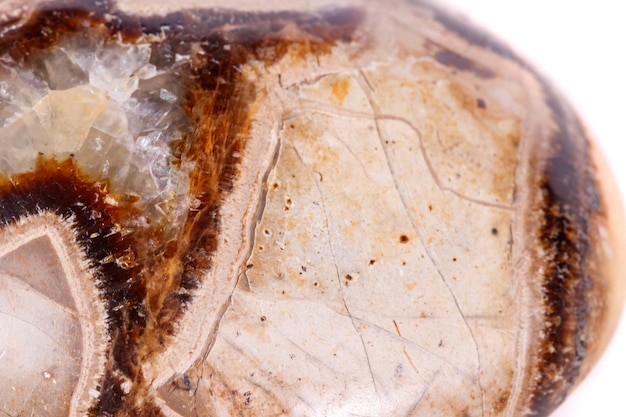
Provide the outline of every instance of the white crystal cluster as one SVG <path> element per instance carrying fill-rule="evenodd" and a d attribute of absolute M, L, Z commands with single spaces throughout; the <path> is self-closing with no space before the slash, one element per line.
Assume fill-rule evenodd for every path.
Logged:
<path fill-rule="evenodd" d="M 181 214 L 185 211 L 189 168 L 184 162 L 173 164 L 172 144 L 182 139 L 189 128 L 189 122 L 181 107 L 182 86 L 171 72 L 159 71 L 151 62 L 151 44 L 125 44 L 120 40 L 113 42 L 82 34 L 71 37 L 37 57 L 32 68 L 21 68 L 7 56 L 0 59 L 0 174 L 12 175 L 33 170 L 38 155 L 62 160 L 73 156 L 79 168 L 93 180 L 108 181 L 112 192 L 122 197 L 139 198 L 138 204 L 154 221 L 174 212 Z"/>

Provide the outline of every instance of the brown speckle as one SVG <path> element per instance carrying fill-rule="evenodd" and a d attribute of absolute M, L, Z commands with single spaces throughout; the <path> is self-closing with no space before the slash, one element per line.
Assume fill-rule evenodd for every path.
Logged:
<path fill-rule="evenodd" d="M 197 9 L 156 16 L 130 16 L 116 8 L 112 1 L 70 0 L 50 3 L 22 19 L 18 26 L 14 21 L 1 23 L 0 54 L 9 55 L 18 65 L 31 66 L 48 48 L 52 48 L 69 36 L 97 34 L 107 41 L 135 43 L 145 35 L 157 34 L 151 48 L 157 56 L 157 69 L 174 65 L 173 56 L 192 56 L 191 44 L 199 51 L 192 62 L 178 64 L 179 74 L 187 90 L 182 106 L 194 127 L 184 142 L 172 149 L 175 155 L 193 163 L 194 169 L 189 175 L 189 192 L 199 203 L 187 214 L 177 239 L 161 242 L 163 231 L 156 225 L 134 233 L 124 234 L 116 230 L 131 230 L 130 224 L 140 215 L 131 201 L 115 198 L 119 206 L 110 206 L 106 197 L 112 197 L 99 180 L 83 176 L 71 158 L 60 162 L 40 155 L 36 171 L 11 178 L 0 178 L 0 223 L 9 224 L 42 209 L 75 220 L 77 235 L 94 267 L 94 274 L 108 310 L 111 345 L 98 399 L 88 413 L 95 415 L 135 415 L 158 416 L 162 414 L 151 399 L 144 400 L 140 411 L 136 409 L 137 400 L 146 390 L 141 366 L 168 343 L 176 321 L 180 318 L 210 264 L 211 255 L 216 250 L 221 220 L 220 203 L 233 187 L 246 143 L 255 93 L 254 86 L 237 71 L 250 60 L 275 63 L 287 53 L 298 53 L 300 58 L 328 53 L 337 41 L 350 42 L 363 17 L 360 11 L 349 8 L 324 9 L 318 13 L 284 12 L 259 13 Z M 156 243 L 153 250 L 141 242 L 148 239 Z M 93 212 L 100 216 L 97 224 L 88 216 Z M 130 388 L 122 388 L 122 381 L 130 381 Z M 299 31 L 295 37 L 282 35 Z M 119 262 L 102 262 L 111 257 Z M 50 198 L 59 194 L 67 198 Z M 160 279 L 152 279 L 157 272 Z M 19 178 L 19 187 L 13 186 Z"/>
<path fill-rule="evenodd" d="M 409 242 L 409 237 L 407 235 L 403 234 L 399 237 L 399 241 L 401 244 L 405 244 Z"/>

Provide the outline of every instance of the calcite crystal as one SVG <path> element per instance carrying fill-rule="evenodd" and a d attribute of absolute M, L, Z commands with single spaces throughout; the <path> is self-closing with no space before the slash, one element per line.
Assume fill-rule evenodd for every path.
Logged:
<path fill-rule="evenodd" d="M 0 3 L 0 412 L 5 415 L 70 416 L 446 416 L 462 417 L 547 416 L 587 373 L 608 342 L 622 308 L 625 264 L 617 255 L 625 246 L 623 212 L 604 161 L 570 106 L 546 80 L 505 45 L 451 13 L 425 1 L 263 2 L 249 0 L 176 2 L 67 0 Z"/>

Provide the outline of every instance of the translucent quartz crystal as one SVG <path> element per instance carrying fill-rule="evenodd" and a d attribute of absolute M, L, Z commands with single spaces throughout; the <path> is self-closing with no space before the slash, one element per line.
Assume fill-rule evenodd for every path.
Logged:
<path fill-rule="evenodd" d="M 50 49 L 36 52 L 35 62 L 39 64 L 31 68 L 22 68 L 6 56 L 0 62 L 0 114 L 4 115 L 0 132 L 0 171 L 5 175 L 15 175 L 33 170 L 38 156 L 62 160 L 72 156 L 80 170 L 96 181 L 107 181 L 111 191 L 121 198 L 137 198 L 136 206 L 153 221 L 161 221 L 164 215 L 178 219 L 188 208 L 187 199 L 174 197 L 188 194 L 191 164 L 177 159 L 171 149 L 189 132 L 190 124 L 180 105 L 179 97 L 185 93 L 185 88 L 175 75 L 176 65 L 160 70 L 151 62 L 152 50 L 150 43 L 126 43 L 120 37 L 111 41 L 96 30 L 69 36 Z"/>

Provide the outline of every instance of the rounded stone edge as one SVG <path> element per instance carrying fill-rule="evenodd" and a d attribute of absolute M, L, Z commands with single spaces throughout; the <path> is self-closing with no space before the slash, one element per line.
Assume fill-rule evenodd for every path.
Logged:
<path fill-rule="evenodd" d="M 622 201 L 622 197 L 615 178 L 602 151 L 596 142 L 592 140 L 590 144 L 590 160 L 594 168 L 598 186 L 602 201 L 603 210 L 595 217 L 593 223 L 596 233 L 592 238 L 592 246 L 597 248 L 598 266 L 598 274 L 605 279 L 606 290 L 604 294 L 605 315 L 598 318 L 597 322 L 594 327 L 599 330 L 594 350 L 589 351 L 589 357 L 593 362 L 597 361 L 610 342 L 617 327 L 624 308 L 624 302 L 626 298 L 626 258 L 622 255 L 626 248 L 626 215 Z"/>
<path fill-rule="evenodd" d="M 517 228 L 520 237 L 514 248 L 515 256 L 521 266 L 516 273 L 521 286 L 522 326 L 525 330 L 520 345 L 521 355 L 518 380 L 523 390 L 516 399 L 514 410 L 522 415 L 547 416 L 557 408 L 590 371 L 606 347 L 616 327 L 624 300 L 625 283 L 620 271 L 624 271 L 624 264 L 616 254 L 625 247 L 625 239 L 618 233 L 624 230 L 623 210 L 615 184 L 599 150 L 566 100 L 547 82 L 535 74 L 541 88 L 543 98 L 540 103 L 530 101 L 530 105 L 547 106 L 543 122 L 529 127 L 525 140 L 517 192 L 519 198 Z"/>
<path fill-rule="evenodd" d="M 433 10 L 433 19 L 468 44 L 489 51 L 514 64 L 520 69 L 519 78 L 527 87 L 527 116 L 524 135 L 518 154 L 515 197 L 516 205 L 513 252 L 520 312 L 520 340 L 518 347 L 516 386 L 508 403 L 508 415 L 548 416 L 584 378 L 595 364 L 610 341 L 619 320 L 626 293 L 626 261 L 620 260 L 618 255 L 626 246 L 624 211 L 616 184 L 600 151 L 568 102 L 547 79 L 508 45 L 462 16 L 426 0 L 413 0 L 416 4 L 425 5 Z"/>

